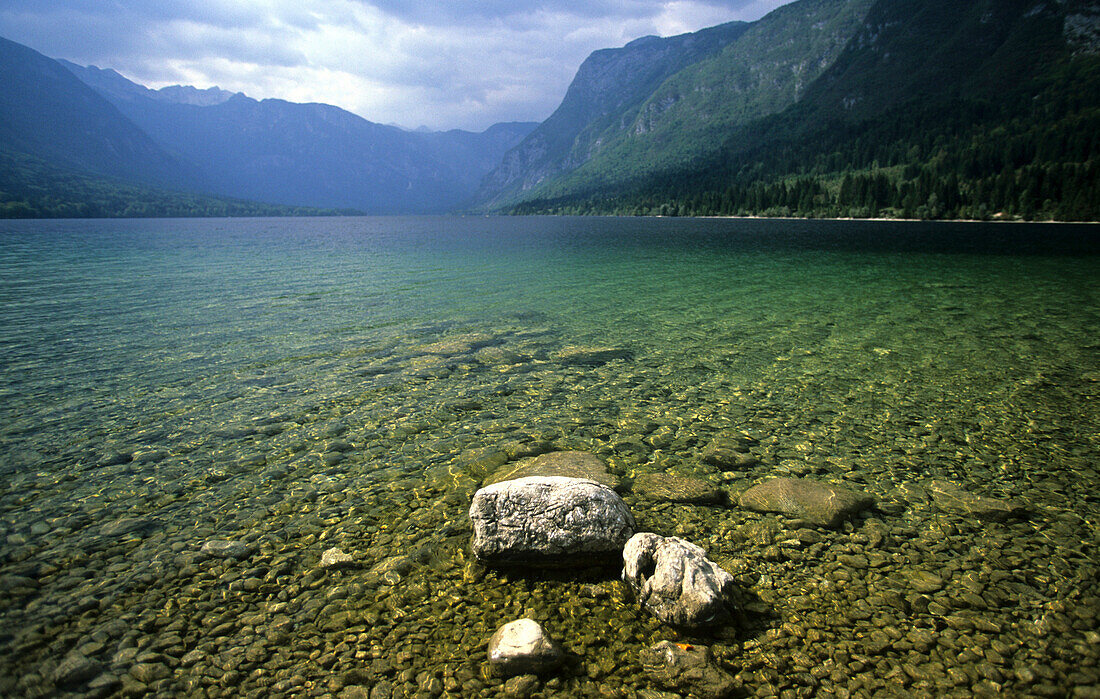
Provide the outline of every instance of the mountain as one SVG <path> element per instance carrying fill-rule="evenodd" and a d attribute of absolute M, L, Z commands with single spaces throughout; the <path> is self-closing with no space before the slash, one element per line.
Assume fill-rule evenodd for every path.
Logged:
<path fill-rule="evenodd" d="M 0 149 L 0 218 L 206 217 L 247 216 L 312 216 L 345 214 L 349 212 L 271 205 L 191 193 L 166 190 L 62 167 L 24 153 L 11 152 Z"/>
<path fill-rule="evenodd" d="M 783 86 L 786 97 L 776 100 L 765 84 L 754 100 L 764 108 L 742 110 L 736 119 L 706 96 L 727 88 L 739 82 L 735 64 L 720 62 L 763 23 L 797 25 L 806 12 L 821 12 L 829 3 L 802 0 L 784 7 L 759 21 L 720 55 L 685 68 L 655 91 L 650 105 L 677 94 L 681 98 L 662 114 L 684 113 L 688 119 L 665 118 L 644 135 L 664 130 L 664 140 L 623 137 L 574 172 L 543 183 L 510 209 L 515 212 L 737 214 L 848 216 L 1059 218 L 1073 220 L 1100 219 L 1100 8 L 1095 0 L 922 0 L 876 0 L 872 3 L 832 3 L 857 12 L 858 21 L 837 23 L 836 40 L 848 34 L 839 51 L 832 40 L 795 91 Z"/>
<path fill-rule="evenodd" d="M 448 211 L 472 196 L 482 178 L 509 148 L 517 144 L 536 125 L 521 123 L 498 124 L 481 133 L 456 131 L 422 133 L 374 123 L 339 108 L 323 104 L 301 104 L 275 99 L 255 100 L 240 93 L 182 88 L 146 89 L 111 70 L 69 65 L 74 74 L 98 92 L 165 149 L 200 172 L 208 190 L 227 196 L 265 202 L 333 208 L 353 208 L 369 213 L 432 213 Z"/>
<path fill-rule="evenodd" d="M 596 52 L 583 63 L 557 112 L 505 157 L 502 165 L 487 177 L 478 195 L 478 203 L 491 207 L 515 198 L 551 194 L 572 181 L 613 185 L 620 180 L 681 164 L 714 152 L 732 127 L 788 107 L 831 64 L 857 29 L 872 0 L 803 0 L 780 8 L 754 23 L 733 23 L 666 39 L 645 38 L 619 49 Z M 631 162 L 631 169 L 623 170 L 622 162 Z"/>
<path fill-rule="evenodd" d="M 102 93 L 110 93 L 114 99 L 125 99 L 129 97 L 142 97 L 165 102 L 198 106 L 211 106 L 222 103 L 238 94 L 215 87 L 201 89 L 190 86 L 175 85 L 153 90 L 133 82 L 111 69 L 102 69 L 96 66 L 82 66 L 63 59 L 56 60 L 82 81 Z"/>
<path fill-rule="evenodd" d="M 0 38 L 0 149 L 11 156 L 17 155 L 86 173 L 145 185 L 190 188 L 198 183 L 198 173 L 170 154 L 127 118 L 115 107 L 55 61 L 19 44 Z"/>
<path fill-rule="evenodd" d="M 588 160 L 600 146 L 605 132 L 627 126 L 643 102 L 666 79 L 686 66 L 720 50 L 745 32 L 749 25 L 735 22 L 692 33 L 668 38 L 644 37 L 631 42 L 621 49 L 608 49 L 594 52 L 583 62 L 558 109 L 513 149 L 506 153 L 501 163 L 485 178 L 476 200 L 483 205 L 497 204 L 563 172 L 569 172 Z"/>

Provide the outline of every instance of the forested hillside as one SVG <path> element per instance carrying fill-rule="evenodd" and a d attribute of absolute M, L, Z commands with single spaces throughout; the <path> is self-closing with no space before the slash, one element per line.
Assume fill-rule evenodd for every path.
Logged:
<path fill-rule="evenodd" d="M 239 200 L 168 191 L 134 184 L 126 181 L 90 175 L 52 165 L 27 155 L 0 150 L 0 218 L 123 218 L 160 217 L 333 215 L 353 212 L 272 205 Z"/>
<path fill-rule="evenodd" d="M 942 218 L 1100 220 L 1100 62 L 1095 41 L 1098 12 L 1094 3 L 1039 4 L 1014 0 L 974 0 L 970 2 L 878 0 L 840 56 L 788 110 L 731 129 L 714 155 L 656 172 L 642 165 L 638 175 L 610 184 L 598 178 L 561 179 L 510 209 L 515 212 Z M 632 171 L 631 161 L 618 162 L 620 171 Z"/>

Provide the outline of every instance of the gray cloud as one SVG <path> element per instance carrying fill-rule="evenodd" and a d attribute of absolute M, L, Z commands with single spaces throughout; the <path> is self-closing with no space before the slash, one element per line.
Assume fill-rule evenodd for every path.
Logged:
<path fill-rule="evenodd" d="M 206 87 L 213 85 L 259 97 L 334 103 L 373 121 L 437 128 L 484 128 L 499 120 L 543 120 L 556 106 L 580 63 L 593 50 L 620 45 L 645 34 L 671 35 L 737 19 L 753 20 L 789 0 L 269 0 L 259 3 L 242 0 L 6 0 L 0 11 L 0 36 L 24 43 L 47 55 L 110 68 L 151 87 L 180 83 Z"/>

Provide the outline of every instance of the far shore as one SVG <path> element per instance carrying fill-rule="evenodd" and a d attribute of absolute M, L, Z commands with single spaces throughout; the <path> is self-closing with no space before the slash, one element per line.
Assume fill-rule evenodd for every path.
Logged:
<path fill-rule="evenodd" d="M 1080 225 L 1098 225 L 1100 221 L 1029 220 L 1004 218 L 976 219 L 932 219 L 910 218 L 870 217 L 865 218 L 855 217 L 835 217 L 757 216 L 751 215 L 743 216 L 723 215 L 721 216 L 685 216 L 680 218 L 701 218 L 724 219 L 759 220 L 849 221 L 888 222 L 962 223 L 997 223 L 1020 224 L 1057 224 Z M 656 215 L 655 218 L 676 218 L 678 217 Z"/>

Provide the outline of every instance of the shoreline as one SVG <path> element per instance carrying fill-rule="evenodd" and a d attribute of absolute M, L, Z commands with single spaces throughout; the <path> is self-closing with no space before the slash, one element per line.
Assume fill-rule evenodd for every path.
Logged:
<path fill-rule="evenodd" d="M 0 221 L 61 221 L 146 220 L 263 219 L 324 218 L 392 218 L 415 217 L 450 218 L 485 217 L 505 217 L 526 218 L 549 217 L 603 218 L 704 219 L 801 221 L 893 222 L 902 223 L 964 223 L 1092 225 L 1099 225 L 1100 221 L 1034 220 L 1030 221 L 1019 219 L 932 219 L 876 217 L 831 217 L 707 215 L 687 216 L 612 214 L 566 214 L 544 213 L 520 214 L 455 212 L 430 214 L 420 213 L 378 214 L 357 213 L 351 214 L 295 214 L 264 216 L 241 215 L 219 216 L 87 217 L 83 218 L 47 217 L 6 218 L 0 216 Z"/>
<path fill-rule="evenodd" d="M 694 218 L 717 219 L 757 220 L 814 221 L 883 222 L 936 223 L 975 223 L 984 224 L 989 223 L 1004 224 L 1050 224 L 1073 225 L 1098 225 L 1100 221 L 1037 220 L 1030 221 L 1017 219 L 935 219 L 872 217 L 867 218 L 847 217 L 817 217 L 741 216 L 687 216 L 683 217 L 661 216 L 653 216 L 657 218 Z"/>

